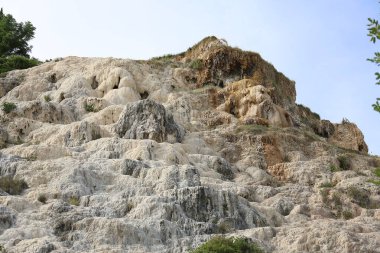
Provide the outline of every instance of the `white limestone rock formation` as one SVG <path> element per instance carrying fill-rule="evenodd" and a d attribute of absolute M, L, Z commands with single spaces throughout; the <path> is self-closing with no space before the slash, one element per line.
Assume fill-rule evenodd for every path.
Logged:
<path fill-rule="evenodd" d="M 375 173 L 380 165 L 380 158 L 366 155 L 368 150 L 361 131 L 352 123 L 333 124 L 320 118 L 307 107 L 295 104 L 295 83 L 277 71 L 257 54 L 230 47 L 223 41 L 209 36 L 182 54 L 141 61 L 106 58 L 90 58 L 70 57 L 45 63 L 31 69 L 10 71 L 0 82 L 0 246 L 10 252 L 152 252 L 172 253 L 187 252 L 215 235 L 244 236 L 257 243 L 266 252 L 378 252 L 380 239 L 380 216 L 379 179 Z"/>

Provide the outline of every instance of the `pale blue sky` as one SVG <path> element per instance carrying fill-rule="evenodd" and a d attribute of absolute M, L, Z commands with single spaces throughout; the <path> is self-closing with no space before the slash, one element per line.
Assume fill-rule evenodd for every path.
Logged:
<path fill-rule="evenodd" d="M 367 36 L 366 26 L 368 17 L 380 18 L 380 4 L 374 0 L 236 0 L 232 1 L 202 0 L 187 1 L 183 0 L 141 0 L 135 1 L 109 0 L 105 1 L 91 0 L 48 0 L 0 0 L 0 7 L 4 7 L 4 12 L 12 14 L 18 21 L 31 21 L 36 27 L 36 38 L 31 42 L 34 46 L 32 55 L 43 60 L 48 58 L 63 57 L 70 55 L 144 59 L 163 54 L 182 52 L 205 36 L 212 35 L 226 39 L 230 45 L 257 52 L 292 80 L 296 81 L 297 95 L 297 102 L 306 105 L 326 119 L 339 123 L 345 117 L 354 122 L 362 129 L 371 153 L 380 155 L 380 113 L 374 112 L 371 105 L 380 94 L 380 86 L 376 86 L 373 73 L 378 70 L 376 66 L 366 61 L 376 50 L 380 51 L 379 46 L 371 44 Z"/>

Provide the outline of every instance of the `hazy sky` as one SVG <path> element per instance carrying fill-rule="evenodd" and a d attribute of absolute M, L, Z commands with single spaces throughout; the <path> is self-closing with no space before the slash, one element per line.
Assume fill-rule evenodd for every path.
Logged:
<path fill-rule="evenodd" d="M 379 46 L 371 44 L 367 35 L 366 26 L 368 17 L 380 18 L 380 5 L 377 0 L 317 0 L 313 1 L 301 0 L 187 0 L 138 0 L 134 1 L 110 0 L 105 1 L 93 0 L 0 0 L 0 7 L 4 7 L 4 12 L 12 14 L 18 21 L 31 21 L 37 29 L 33 45 L 32 55 L 42 60 L 72 55 L 143 59 L 164 54 L 182 52 L 206 36 L 211 35 L 226 39 L 230 45 L 257 52 L 292 80 L 296 81 L 297 102 L 306 105 L 326 119 L 339 123 L 344 117 L 357 124 L 363 132 L 371 153 L 380 155 L 380 113 L 373 111 L 371 105 L 380 94 L 380 86 L 375 85 L 374 73 L 378 68 L 366 60 L 376 51 L 380 51 Z"/>

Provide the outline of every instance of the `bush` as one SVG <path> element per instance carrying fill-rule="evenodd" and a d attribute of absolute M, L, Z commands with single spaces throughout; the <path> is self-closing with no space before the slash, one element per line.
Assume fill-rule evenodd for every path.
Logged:
<path fill-rule="evenodd" d="M 3 245 L 1 243 L 0 245 L 0 253 L 6 253 L 7 252 Z"/>
<path fill-rule="evenodd" d="M 198 70 L 202 69 L 204 65 L 202 60 L 198 59 L 196 59 L 192 61 L 189 66 L 190 68 Z"/>
<path fill-rule="evenodd" d="M 10 55 L 12 56 L 4 57 L 0 57 L 0 73 L 4 73 L 12 70 L 19 69 L 25 69 L 36 66 L 41 63 L 37 60 L 38 59 L 23 57 L 25 56 L 15 55 Z"/>
<path fill-rule="evenodd" d="M 370 204 L 369 194 L 363 189 L 358 188 L 354 186 L 352 186 L 348 188 L 348 190 L 347 194 L 351 197 L 353 202 L 364 208 L 368 208 Z"/>
<path fill-rule="evenodd" d="M 38 197 L 38 201 L 44 204 L 46 204 L 47 199 L 46 195 L 42 194 L 41 193 Z"/>
<path fill-rule="evenodd" d="M 328 188 L 335 187 L 333 186 L 335 185 L 330 182 L 325 182 L 321 184 L 320 187 L 321 188 Z"/>
<path fill-rule="evenodd" d="M 85 110 L 88 112 L 96 112 L 95 107 L 93 104 L 85 104 Z"/>
<path fill-rule="evenodd" d="M 16 108 L 16 105 L 14 103 L 10 102 L 4 102 L 2 105 L 2 109 L 5 113 L 9 113 Z"/>
<path fill-rule="evenodd" d="M 73 196 L 72 195 L 69 199 L 69 201 L 68 201 L 70 205 L 72 205 L 79 206 L 80 202 L 79 197 Z"/>
<path fill-rule="evenodd" d="M 165 55 L 157 57 L 154 57 L 149 60 L 152 61 L 162 61 L 167 62 L 173 60 L 175 57 L 175 55 L 171 54 L 165 54 Z"/>
<path fill-rule="evenodd" d="M 337 167 L 333 164 L 331 164 L 330 167 L 330 171 L 332 172 L 336 172 L 341 170 L 341 169 Z"/>
<path fill-rule="evenodd" d="M 349 157 L 342 155 L 337 158 L 339 163 L 339 167 L 343 170 L 347 170 L 351 169 L 351 161 Z"/>
<path fill-rule="evenodd" d="M 45 95 L 44 98 L 44 99 L 46 102 L 50 102 L 51 100 L 50 96 L 49 95 Z"/>
<path fill-rule="evenodd" d="M 378 177 L 380 177 L 380 168 L 376 168 L 374 172 L 374 174 Z"/>
<path fill-rule="evenodd" d="M 344 210 L 342 213 L 342 217 L 346 220 L 352 219 L 353 217 L 353 216 L 352 212 L 348 210 Z"/>
<path fill-rule="evenodd" d="M 208 241 L 192 251 L 192 253 L 264 253 L 255 243 L 250 242 L 245 238 L 226 238 L 218 236 L 214 237 Z"/>
<path fill-rule="evenodd" d="M 28 186 L 26 182 L 22 179 L 18 180 L 19 179 L 14 179 L 10 177 L 1 177 L 0 180 L 0 188 L 4 191 L 11 195 L 17 195 L 21 194 L 23 190 L 28 188 Z"/>

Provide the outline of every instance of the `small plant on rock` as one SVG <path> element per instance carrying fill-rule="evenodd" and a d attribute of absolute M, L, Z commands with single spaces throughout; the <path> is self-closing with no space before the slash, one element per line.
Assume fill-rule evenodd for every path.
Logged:
<path fill-rule="evenodd" d="M 50 102 L 52 100 L 50 96 L 49 95 L 45 95 L 44 98 L 44 99 L 46 102 Z"/>
<path fill-rule="evenodd" d="M 9 113 L 15 109 L 16 107 L 16 105 L 14 103 L 10 102 L 4 102 L 2 105 L 2 110 L 6 113 L 8 114 Z"/>
<path fill-rule="evenodd" d="M 380 168 L 376 168 L 374 171 L 375 176 L 380 177 Z"/>
<path fill-rule="evenodd" d="M 335 172 L 342 170 L 333 164 L 331 164 L 329 168 L 330 168 L 330 171 L 334 173 Z"/>
<path fill-rule="evenodd" d="M 368 182 L 374 184 L 378 186 L 380 186 L 380 180 L 377 180 L 371 179 L 366 182 Z"/>
<path fill-rule="evenodd" d="M 127 205 L 126 211 L 127 213 L 131 211 L 134 207 L 133 203 L 129 202 Z"/>
<path fill-rule="evenodd" d="M 351 197 L 352 201 L 353 202 L 364 208 L 368 208 L 370 204 L 369 194 L 366 190 L 358 188 L 354 186 L 350 186 L 347 191 L 348 196 Z"/>
<path fill-rule="evenodd" d="M 72 205 L 78 206 L 80 205 L 80 201 L 79 197 L 73 196 L 71 196 L 68 201 L 69 204 Z"/>
<path fill-rule="evenodd" d="M 321 184 L 320 187 L 321 188 L 329 188 L 334 187 L 334 184 L 330 182 L 325 182 Z"/>
<path fill-rule="evenodd" d="M 41 193 L 38 197 L 38 201 L 44 204 L 46 204 L 47 199 L 46 195 L 42 194 Z"/>
<path fill-rule="evenodd" d="M 1 177 L 0 180 L 0 188 L 4 191 L 11 195 L 17 195 L 21 194 L 23 190 L 28 188 L 28 186 L 26 182 L 22 179 L 14 179 L 11 177 L 5 176 L 7 177 Z"/>
<path fill-rule="evenodd" d="M 344 210 L 342 213 L 342 217 L 346 220 L 352 219 L 353 217 L 353 216 L 352 212 L 348 210 Z"/>
<path fill-rule="evenodd" d="M 204 65 L 202 60 L 198 59 L 193 60 L 190 64 L 189 67 L 193 69 L 198 70 L 202 69 Z"/>
<path fill-rule="evenodd" d="M 7 252 L 5 248 L 1 243 L 0 245 L 0 253 L 6 253 Z"/>
<path fill-rule="evenodd" d="M 87 104 L 86 102 L 85 106 L 85 110 L 88 112 L 96 112 L 95 107 L 93 104 Z"/>
<path fill-rule="evenodd" d="M 217 236 L 212 238 L 208 241 L 192 251 L 190 253 L 264 253 L 255 243 L 249 241 L 245 238 L 239 237 L 241 238 L 228 238 Z"/>
<path fill-rule="evenodd" d="M 351 162 L 350 158 L 344 155 L 342 155 L 337 158 L 339 163 L 339 167 L 343 170 L 347 170 L 351 169 L 352 165 L 351 167 Z"/>

